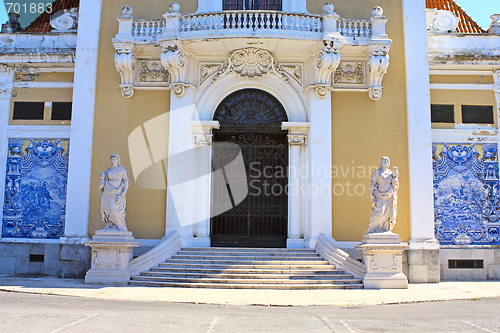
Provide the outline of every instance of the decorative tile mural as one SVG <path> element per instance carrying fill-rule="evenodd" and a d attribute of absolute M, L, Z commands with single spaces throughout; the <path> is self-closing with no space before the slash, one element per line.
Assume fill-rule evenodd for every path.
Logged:
<path fill-rule="evenodd" d="M 433 147 L 435 230 L 436 238 L 443 244 L 467 245 L 474 244 L 500 244 L 500 215 L 498 167 L 498 148 L 496 143 L 455 144 L 435 143 Z"/>
<path fill-rule="evenodd" d="M 2 237 L 49 239 L 56 239 L 64 234 L 68 164 L 69 160 L 69 139 L 9 139 L 9 149 L 7 161 L 4 207 L 2 226 Z"/>

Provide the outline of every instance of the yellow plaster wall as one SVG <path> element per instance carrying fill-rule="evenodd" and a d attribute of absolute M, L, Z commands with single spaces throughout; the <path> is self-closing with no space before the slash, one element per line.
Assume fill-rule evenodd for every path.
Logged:
<path fill-rule="evenodd" d="M 444 75 L 430 75 L 430 83 L 438 83 L 463 84 L 467 83 L 474 84 L 494 84 L 493 75 L 488 75 L 484 76 L 482 75 L 465 75 L 461 76 L 455 75 L 450 76 Z"/>
<path fill-rule="evenodd" d="M 458 124 L 462 123 L 461 110 L 461 105 L 488 105 L 493 106 L 494 118 L 494 122 L 493 127 L 498 128 L 498 120 L 496 104 L 493 91 L 449 90 L 431 90 L 431 104 L 439 104 L 454 105 L 455 115 L 455 123 Z M 432 128 L 439 129 L 454 128 L 453 124 L 432 123 Z M 480 124 L 476 126 L 493 126 L 489 124 L 480 125 Z"/>
<path fill-rule="evenodd" d="M 367 229 L 371 210 L 371 203 L 369 195 L 369 187 L 371 172 L 378 166 L 381 156 L 388 156 L 391 160 L 391 166 L 398 166 L 400 173 L 399 201 L 397 223 L 393 231 L 400 234 L 401 239 L 406 241 L 410 239 L 410 227 L 407 122 L 406 110 L 404 42 L 401 1 L 387 0 L 352 0 L 348 1 L 332 1 L 335 7 L 335 12 L 343 18 L 354 19 L 370 19 L 373 7 L 380 5 L 384 10 L 384 16 L 388 17 L 386 32 L 393 42 L 390 52 L 390 63 L 388 71 L 383 80 L 383 96 L 377 103 L 370 99 L 367 92 L 332 92 L 332 155 L 334 170 L 338 171 L 337 177 L 333 179 L 333 191 L 332 208 L 333 212 L 332 237 L 338 241 L 360 241 Z M 322 14 L 324 1 L 308 1 L 308 10 L 313 13 Z M 356 184 L 359 195 L 364 190 L 364 194 L 358 196 L 354 192 Z M 342 188 L 344 193 L 339 195 Z M 350 188 L 350 196 L 347 192 Z M 354 177 L 352 172 L 354 166 Z"/>
<path fill-rule="evenodd" d="M 128 136 L 133 130 L 147 121 L 168 111 L 170 107 L 170 91 L 136 91 L 132 98 L 126 99 L 121 95 L 119 85 L 121 81 L 120 76 L 115 67 L 114 60 L 115 51 L 112 41 L 118 31 L 118 22 L 115 18 L 122 13 L 121 9 L 126 5 L 133 7 L 133 16 L 138 19 L 155 18 L 161 18 L 168 9 L 170 2 L 161 0 L 147 0 L 147 6 L 143 0 L 107 0 L 103 2 L 99 49 L 96 103 L 94 127 L 92 171 L 91 185 L 90 208 L 89 235 L 93 235 L 95 231 L 103 227 L 100 212 L 100 194 L 98 187 L 100 173 L 109 167 L 109 156 L 113 153 L 117 153 L 121 156 L 122 165 L 129 171 L 131 183 L 127 196 L 126 220 L 129 230 L 133 232 L 135 238 L 142 239 L 161 239 L 165 234 L 166 190 L 147 190 L 139 187 L 134 183 L 128 150 Z M 191 13 L 197 11 L 197 0 L 180 1 L 182 14 Z M 167 125 L 164 131 L 169 131 Z"/>
<path fill-rule="evenodd" d="M 17 82 L 29 81 L 34 82 L 74 82 L 74 72 L 61 72 L 59 73 L 36 73 L 32 74 L 24 73 L 16 73 L 14 80 Z"/>

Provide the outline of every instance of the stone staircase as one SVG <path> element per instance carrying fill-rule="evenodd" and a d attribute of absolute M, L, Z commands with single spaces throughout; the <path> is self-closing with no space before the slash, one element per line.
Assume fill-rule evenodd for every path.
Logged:
<path fill-rule="evenodd" d="M 183 248 L 169 259 L 146 272 L 141 272 L 139 276 L 131 276 L 130 285 L 168 287 L 179 287 L 245 289 L 322 289 L 363 288 L 362 280 L 358 279 L 332 265 L 312 249 L 274 249 L 252 248 L 215 248 Z"/>

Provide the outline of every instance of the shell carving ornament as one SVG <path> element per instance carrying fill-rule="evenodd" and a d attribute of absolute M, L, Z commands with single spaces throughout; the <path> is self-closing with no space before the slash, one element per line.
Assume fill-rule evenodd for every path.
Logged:
<path fill-rule="evenodd" d="M 231 63 L 233 67 L 233 71 L 242 77 L 254 78 L 258 78 L 262 77 L 268 73 L 272 70 L 273 63 L 273 59 L 271 54 L 266 50 L 254 48 L 247 48 L 234 51 L 230 58 Z"/>

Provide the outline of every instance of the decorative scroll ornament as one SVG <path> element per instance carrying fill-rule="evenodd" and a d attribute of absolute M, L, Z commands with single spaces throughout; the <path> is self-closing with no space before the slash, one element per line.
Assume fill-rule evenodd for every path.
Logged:
<path fill-rule="evenodd" d="M 200 67 L 200 79 L 199 84 L 201 85 L 212 75 L 224 69 L 224 64 L 222 63 L 211 63 L 209 64 L 202 64 Z"/>
<path fill-rule="evenodd" d="M 363 63 L 340 63 L 335 72 L 334 77 L 334 84 L 364 84 L 365 80 L 365 68 Z"/>
<path fill-rule="evenodd" d="M 305 145 L 307 138 L 307 136 L 305 135 L 288 135 L 288 141 L 290 146 L 301 146 Z"/>
<path fill-rule="evenodd" d="M 181 97 L 185 93 L 186 85 L 187 84 L 183 83 L 185 66 L 185 59 L 184 54 L 177 45 L 169 45 L 163 47 L 163 51 L 161 55 L 161 60 L 163 67 L 167 69 L 171 73 L 172 88 L 177 96 Z"/>
<path fill-rule="evenodd" d="M 132 48 L 117 48 L 115 55 L 115 65 L 121 76 L 121 85 L 120 85 L 122 96 L 126 98 L 130 98 L 134 95 L 133 78 L 133 74 L 135 66 L 136 61 L 134 56 Z"/>
<path fill-rule="evenodd" d="M 286 77 L 285 72 L 281 70 L 275 65 L 274 58 L 269 51 L 262 49 L 251 47 L 240 49 L 234 51 L 229 58 L 227 67 L 217 72 L 214 77 L 213 82 L 222 76 L 227 75 L 233 72 L 242 78 L 253 79 L 260 79 L 271 73 L 281 77 L 288 83 L 288 78 Z"/>
<path fill-rule="evenodd" d="M 389 64 L 389 57 L 387 51 L 383 50 L 374 50 L 371 54 L 368 60 L 368 67 L 370 74 L 371 82 L 371 86 L 369 89 L 369 96 L 372 100 L 376 101 L 380 99 L 382 95 L 382 82 L 384 75 L 387 71 Z"/>
<path fill-rule="evenodd" d="M 340 59 L 339 48 L 334 46 L 330 42 L 319 52 L 317 58 L 317 62 L 318 84 L 315 91 L 317 96 L 321 98 L 325 97 L 327 92 L 330 88 L 331 84 L 330 80 L 332 73 L 336 70 L 340 63 Z"/>
<path fill-rule="evenodd" d="M 70 10 L 66 9 L 59 11 L 53 15 L 50 19 L 50 24 L 53 29 L 52 32 L 63 32 L 76 31 L 78 27 L 78 19 L 79 15 L 78 8 L 71 8 Z"/>
<path fill-rule="evenodd" d="M 140 61 L 139 78 L 139 83 L 150 83 L 154 82 L 163 83 L 169 82 L 170 77 L 170 73 L 166 69 L 162 67 L 160 63 L 156 61 Z"/>
<path fill-rule="evenodd" d="M 213 135 L 194 135 L 193 138 L 194 144 L 197 146 L 207 146 L 211 144 L 213 137 Z"/>
<path fill-rule="evenodd" d="M 14 68 L 7 66 L 3 64 L 0 64 L 0 98 L 11 98 L 12 93 L 14 88 L 13 84 L 14 74 Z"/>
<path fill-rule="evenodd" d="M 286 63 L 280 63 L 278 66 L 279 69 L 290 77 L 294 79 L 298 84 L 302 86 L 303 85 L 302 81 L 303 77 L 303 71 L 302 64 Z"/>

